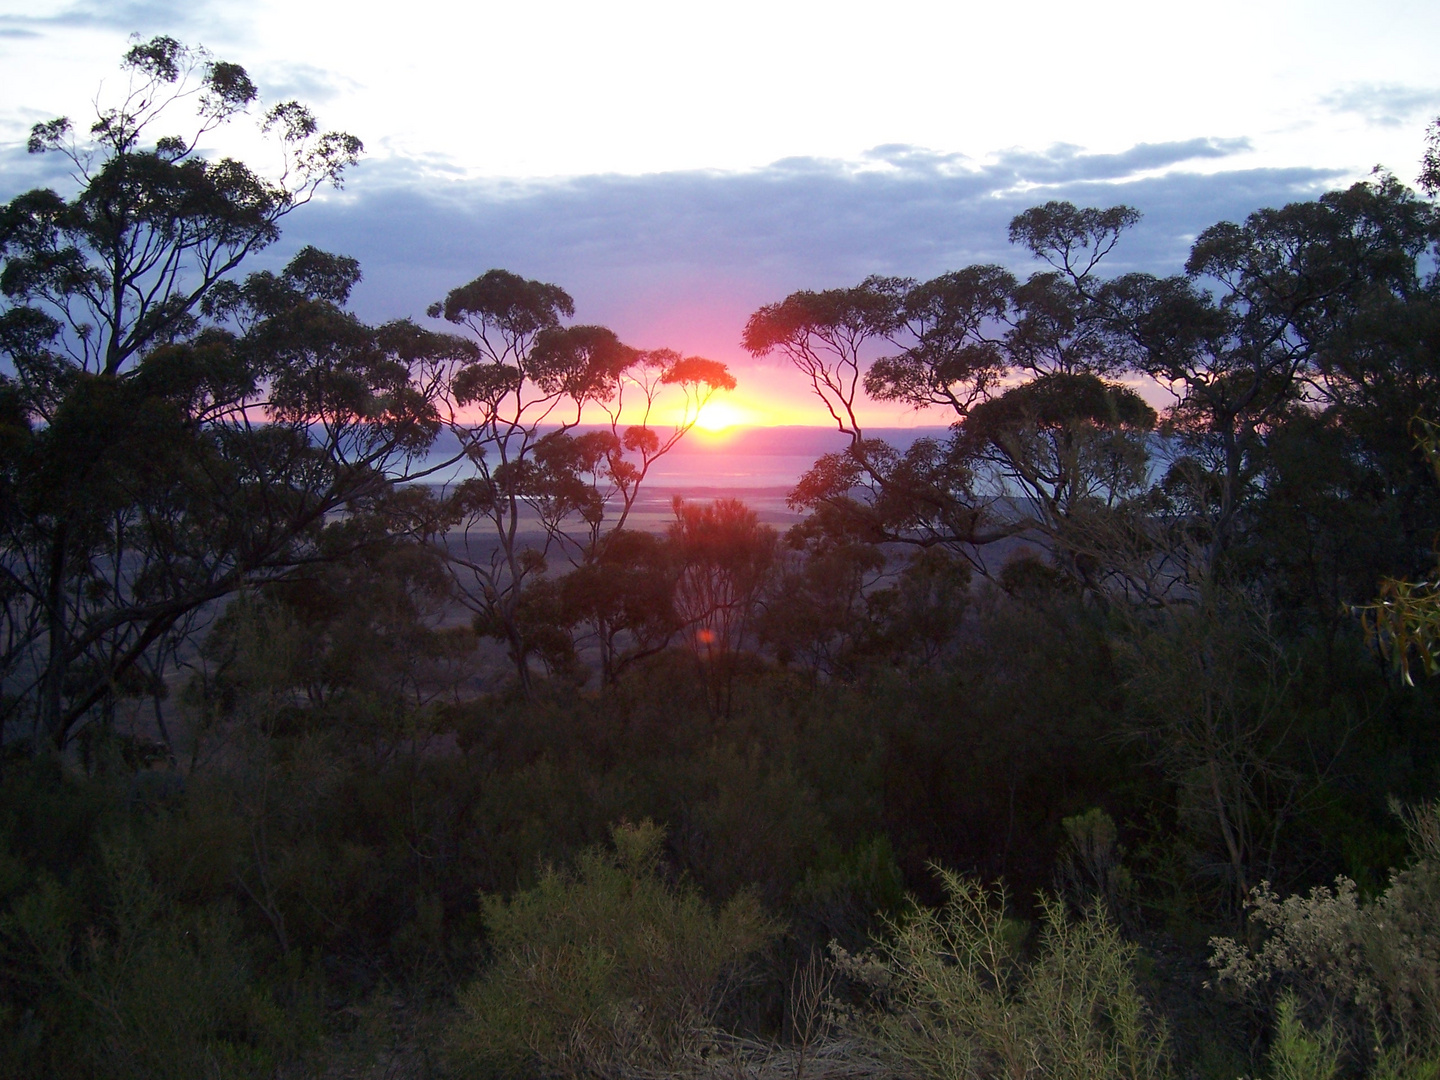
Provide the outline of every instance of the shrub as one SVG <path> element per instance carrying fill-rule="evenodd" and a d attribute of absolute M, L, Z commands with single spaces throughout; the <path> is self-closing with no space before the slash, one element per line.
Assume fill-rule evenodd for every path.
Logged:
<path fill-rule="evenodd" d="M 1068 917 L 1060 900 L 1040 896 L 1044 927 L 1032 958 L 1023 956 L 1023 928 L 1005 916 L 1005 895 L 949 871 L 936 870 L 948 900 L 940 910 L 916 907 L 878 948 L 856 956 L 831 946 L 843 971 L 872 990 L 874 1006 L 850 1020 L 911 1072 L 944 1080 L 1027 1077 L 1146 1080 L 1169 1075 L 1164 1027 L 1153 1019 L 1136 986 L 1132 970 L 1137 950 L 1125 943 L 1097 905 L 1079 920 Z"/>
<path fill-rule="evenodd" d="M 495 958 L 488 972 L 460 997 L 464 1015 L 455 1032 L 454 1045 L 459 1063 L 496 1075 L 603 1076 L 666 1068 L 684 1057 L 704 1030 L 727 983 L 738 976 L 746 959 L 779 932 L 751 893 L 741 893 L 715 912 L 692 887 L 667 883 L 659 865 L 664 831 L 648 821 L 613 829 L 614 854 L 596 846 L 580 854 L 573 874 L 548 868 L 537 885 L 510 898 L 482 897 L 483 917 Z"/>
<path fill-rule="evenodd" d="M 0 1075 L 127 1078 L 256 1077 L 273 1075 L 280 1060 L 300 1060 L 317 1042 L 313 1008 L 281 1009 L 252 985 L 248 953 L 233 914 L 222 906 L 200 909 L 177 908 L 158 891 L 134 844 L 123 838 L 102 845 L 103 900 L 88 918 L 83 898 L 51 878 L 43 878 L 0 918 L 0 975 L 24 989 L 28 1003 L 11 1032 L 13 1037 L 0 1051 Z"/>
<path fill-rule="evenodd" d="M 1334 1080 L 1341 1068 L 1341 1046 L 1333 1025 L 1327 1021 L 1318 1031 L 1308 1031 L 1300 1017 L 1296 999 L 1291 993 L 1282 997 L 1277 1010 L 1276 1035 L 1267 1058 L 1271 1080 Z"/>
<path fill-rule="evenodd" d="M 1440 805 L 1429 805 L 1406 818 L 1415 860 L 1410 868 L 1394 874 L 1386 891 L 1367 904 L 1352 881 L 1341 875 L 1333 888 L 1318 886 L 1307 895 L 1277 896 L 1266 881 L 1251 891 L 1247 905 L 1252 925 L 1264 936 L 1256 948 L 1229 938 L 1212 938 L 1212 959 L 1219 983 L 1233 987 L 1264 1008 L 1276 1001 L 1294 1001 L 1289 1008 L 1320 1029 L 1334 1023 L 1351 1056 L 1371 1062 L 1373 1070 L 1394 1072 L 1401 1060 L 1416 1068 L 1440 1051 Z"/>

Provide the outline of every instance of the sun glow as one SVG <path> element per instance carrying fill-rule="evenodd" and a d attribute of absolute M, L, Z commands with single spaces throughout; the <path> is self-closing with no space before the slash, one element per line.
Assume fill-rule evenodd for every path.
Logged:
<path fill-rule="evenodd" d="M 718 400 L 711 400 L 702 408 L 696 421 L 696 426 L 705 431 L 717 433 L 737 425 L 746 423 L 748 418 L 745 412 L 728 401 Z"/>

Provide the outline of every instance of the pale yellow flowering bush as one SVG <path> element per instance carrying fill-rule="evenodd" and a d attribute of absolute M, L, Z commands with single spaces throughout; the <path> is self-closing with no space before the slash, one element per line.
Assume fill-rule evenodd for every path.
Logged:
<path fill-rule="evenodd" d="M 1279 897 L 1266 882 L 1252 890 L 1247 906 L 1252 923 L 1263 931 L 1264 941 L 1254 948 L 1230 938 L 1212 938 L 1212 962 L 1218 984 L 1231 987 L 1259 1002 L 1290 999 L 1315 1031 L 1334 1024 L 1353 1057 L 1392 1069 L 1402 1059 L 1417 1068 L 1440 1052 L 1440 804 L 1433 804 L 1407 816 L 1414 861 L 1410 868 L 1394 873 L 1387 891 L 1366 904 L 1352 881 L 1341 876 L 1332 887 L 1316 887 L 1304 896 Z M 1427 1075 L 1402 1071 L 1395 1075 Z"/>

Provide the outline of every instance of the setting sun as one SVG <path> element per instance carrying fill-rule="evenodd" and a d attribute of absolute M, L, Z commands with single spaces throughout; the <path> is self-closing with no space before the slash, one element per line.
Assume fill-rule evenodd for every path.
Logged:
<path fill-rule="evenodd" d="M 704 431 L 719 432 L 736 425 L 746 423 L 747 419 L 745 412 L 728 401 L 718 400 L 711 400 L 701 410 L 695 425 Z"/>

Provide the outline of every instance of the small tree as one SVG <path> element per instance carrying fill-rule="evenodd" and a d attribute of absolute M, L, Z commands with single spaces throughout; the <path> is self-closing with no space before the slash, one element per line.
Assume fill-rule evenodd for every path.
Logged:
<path fill-rule="evenodd" d="M 1238 920 L 1252 882 L 1272 870 L 1282 834 L 1319 787 L 1326 766 L 1322 755 L 1307 743 L 1308 733 L 1294 722 L 1289 699 L 1293 663 L 1277 639 L 1268 612 L 1239 590 L 1210 590 L 1193 605 L 1179 604 L 1160 612 L 1135 612 L 1136 620 L 1121 648 L 1130 694 L 1130 737 L 1138 741 L 1175 786 L 1180 824 L 1196 838 L 1200 873 L 1220 882 L 1219 901 Z"/>
<path fill-rule="evenodd" d="M 728 714 L 736 655 L 753 630 L 761 598 L 769 580 L 776 555 L 778 537 L 773 529 L 759 522 L 757 514 L 738 499 L 718 499 L 706 504 L 687 503 L 677 495 L 674 501 L 675 519 L 670 528 L 669 537 L 679 569 L 674 598 L 675 613 L 704 669 L 708 703 L 712 712 Z"/>
<path fill-rule="evenodd" d="M 507 643 L 522 687 L 530 687 L 529 661 L 542 636 L 559 642 L 568 627 L 554 625 L 561 608 L 526 592 L 538 585 L 555 558 L 576 567 L 600 559 L 605 536 L 624 528 L 650 468 L 687 434 L 713 393 L 734 388 L 735 381 L 723 364 L 662 349 L 648 352 L 629 348 L 603 326 L 562 326 L 574 312 L 573 301 L 561 288 L 493 269 L 430 307 L 429 314 L 468 329 L 472 348 L 447 371 L 444 419 L 475 475 L 456 484 L 439 499 L 429 530 L 453 570 L 461 601 L 474 613 L 480 630 Z M 609 672 L 613 667 L 613 622 L 605 617 L 596 627 Z M 652 426 L 656 409 L 666 397 L 672 400 L 674 421 L 665 431 Z"/>
<path fill-rule="evenodd" d="M 562 619 L 570 625 L 583 622 L 591 627 L 600 653 L 602 679 L 612 684 L 627 667 L 664 649 L 682 627 L 674 605 L 677 573 L 673 549 L 662 537 L 636 530 L 617 529 L 598 540 L 594 553 L 567 575 L 560 584 Z"/>

